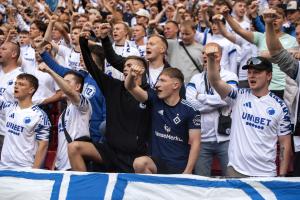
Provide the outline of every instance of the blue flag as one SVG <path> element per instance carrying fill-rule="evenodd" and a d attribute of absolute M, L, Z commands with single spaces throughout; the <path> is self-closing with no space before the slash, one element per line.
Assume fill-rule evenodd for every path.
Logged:
<path fill-rule="evenodd" d="M 50 8 L 50 9 L 52 12 L 55 11 L 56 8 L 58 4 L 58 0 L 46 0 L 46 2 Z"/>

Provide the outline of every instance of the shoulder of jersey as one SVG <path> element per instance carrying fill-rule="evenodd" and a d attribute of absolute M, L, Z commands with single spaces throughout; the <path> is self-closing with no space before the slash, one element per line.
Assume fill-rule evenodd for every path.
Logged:
<path fill-rule="evenodd" d="M 238 93 L 241 94 L 250 94 L 251 93 L 251 89 L 249 88 L 238 88 Z"/>
<path fill-rule="evenodd" d="M 236 99 L 238 94 L 245 95 L 245 94 L 249 95 L 251 93 L 251 89 L 249 88 L 241 88 L 233 89 L 233 87 L 231 91 L 228 95 L 229 97 L 233 99 Z"/>
<path fill-rule="evenodd" d="M 270 92 L 269 95 L 272 99 L 274 99 L 275 102 L 279 104 L 282 109 L 287 108 L 286 104 L 285 104 L 284 100 L 283 100 L 279 97 L 274 94 L 275 93 Z"/>
<path fill-rule="evenodd" d="M 198 73 L 193 76 L 192 76 L 191 80 L 196 81 L 200 78 L 202 77 L 203 73 L 203 72 L 199 73 Z"/>
<path fill-rule="evenodd" d="M 181 102 L 182 104 L 194 110 L 195 111 L 197 111 L 197 109 L 188 101 L 184 99 L 182 99 Z"/>
<path fill-rule="evenodd" d="M 41 109 L 38 105 L 34 105 L 32 108 L 32 112 L 33 111 L 40 114 L 45 115 L 47 115 L 44 110 Z"/>

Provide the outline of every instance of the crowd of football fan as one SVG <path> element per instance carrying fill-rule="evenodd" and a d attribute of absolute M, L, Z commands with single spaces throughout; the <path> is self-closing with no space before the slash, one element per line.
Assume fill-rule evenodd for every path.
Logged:
<path fill-rule="evenodd" d="M 0 149 L 1 155 L 0 168 L 44 168 L 50 138 L 58 138 L 55 160 L 51 169 L 58 170 L 119 172 L 131 173 L 192 174 L 211 176 L 213 159 L 219 160 L 222 176 L 232 177 L 300 175 L 300 113 L 299 108 L 300 2 L 296 0 L 85 0 L 60 0 L 56 1 L 34 0 L 0 0 Z M 59 111 L 57 120 L 52 117 L 54 109 Z"/>

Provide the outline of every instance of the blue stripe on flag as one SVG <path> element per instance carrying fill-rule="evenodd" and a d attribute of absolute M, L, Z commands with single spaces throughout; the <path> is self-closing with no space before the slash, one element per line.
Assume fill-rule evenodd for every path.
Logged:
<path fill-rule="evenodd" d="M 293 200 L 300 199 L 300 182 L 295 182 L 277 181 L 271 181 L 267 182 L 261 182 L 261 183 L 273 192 L 278 200 Z"/>
<path fill-rule="evenodd" d="M 123 174 L 119 174 L 117 180 L 115 187 L 113 191 L 112 198 L 114 200 L 118 200 L 123 199 L 125 190 L 127 186 L 128 182 L 138 182 L 158 184 L 181 185 L 208 188 L 208 187 L 215 188 L 228 188 L 239 189 L 245 192 L 251 199 L 256 200 L 265 200 L 253 187 L 246 183 L 239 180 L 214 181 L 204 180 L 198 180 L 185 178 L 165 177 L 150 176 L 144 175 Z"/>
<path fill-rule="evenodd" d="M 106 188 L 108 183 L 108 175 L 106 174 L 94 173 L 96 174 L 80 175 L 71 175 L 70 180 L 68 191 L 67 195 L 66 200 L 74 200 L 91 199 L 95 199 L 99 200 L 104 199 L 105 195 Z"/>
<path fill-rule="evenodd" d="M 64 174 L 48 173 L 36 173 L 19 171 L 1 170 L 0 177 L 15 177 L 28 179 L 41 180 L 53 180 L 54 182 L 50 200 L 58 200 L 59 195 L 60 191 L 61 184 L 63 177 Z"/>

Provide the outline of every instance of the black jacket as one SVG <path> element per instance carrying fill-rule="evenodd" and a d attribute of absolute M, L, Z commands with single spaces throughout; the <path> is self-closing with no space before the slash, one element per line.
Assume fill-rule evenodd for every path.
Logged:
<path fill-rule="evenodd" d="M 150 131 L 150 109 L 144 105 L 135 100 L 133 96 L 128 92 L 124 86 L 124 82 L 110 77 L 100 70 L 98 68 L 92 59 L 90 51 L 88 47 L 88 41 L 84 38 L 80 37 L 80 45 L 84 61 L 87 69 L 97 83 L 105 98 L 106 102 L 106 110 L 107 114 L 106 121 L 106 135 L 105 133 L 106 142 L 114 149 L 127 153 L 139 155 L 144 155 L 147 151 L 147 140 L 149 139 Z M 123 68 L 123 63 L 120 62 L 119 68 Z M 147 84 L 142 88 L 147 89 Z"/>

